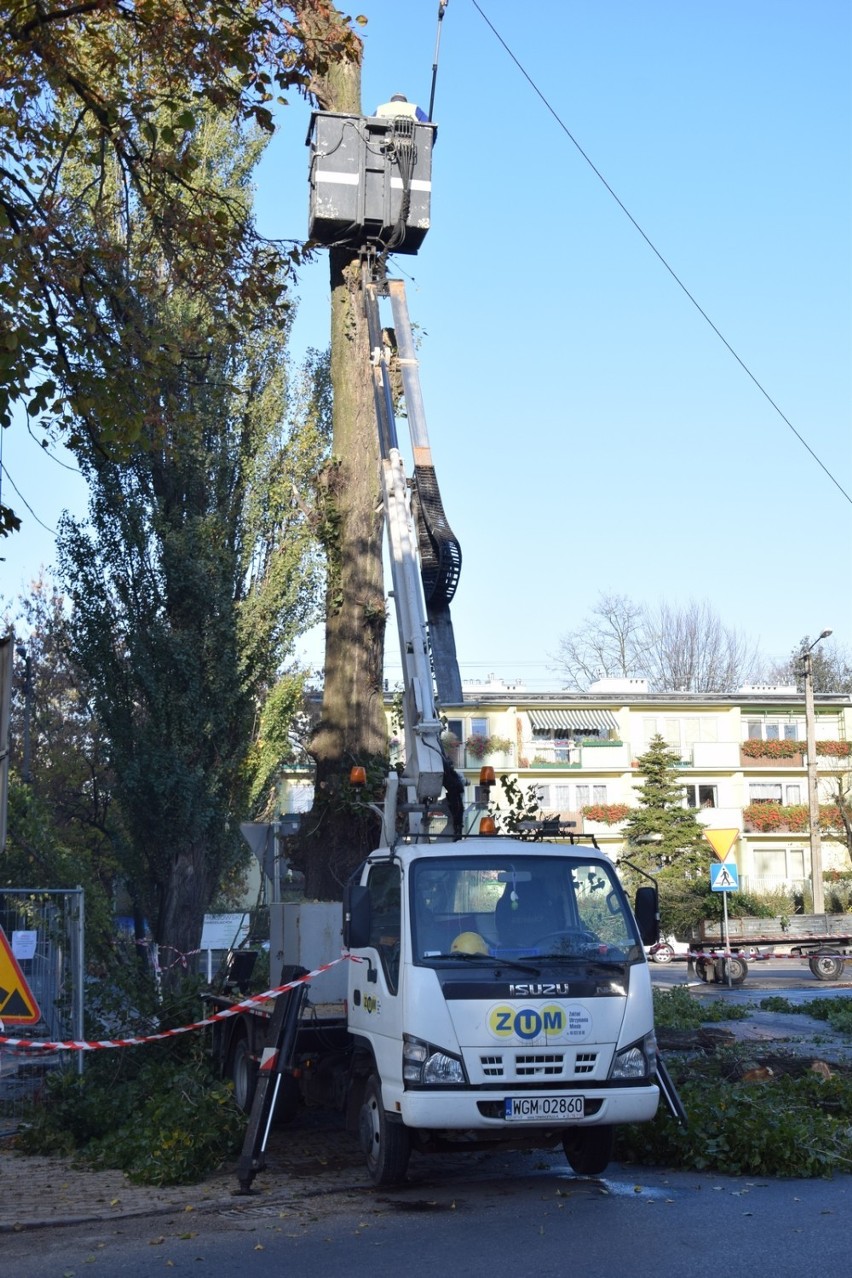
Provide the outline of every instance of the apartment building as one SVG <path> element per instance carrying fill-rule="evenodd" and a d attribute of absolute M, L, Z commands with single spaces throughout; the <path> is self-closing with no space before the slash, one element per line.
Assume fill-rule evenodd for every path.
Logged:
<path fill-rule="evenodd" d="M 472 801 L 483 763 L 537 791 L 542 814 L 572 824 L 578 835 L 594 834 L 600 846 L 616 859 L 624 847 L 625 812 L 637 803 L 638 760 L 658 733 L 679 756 L 685 805 L 699 809 L 699 820 L 709 827 L 739 830 L 734 850 L 742 888 L 757 891 L 783 886 L 809 898 L 811 880 L 805 699 L 791 686 L 745 686 L 734 694 L 650 693 L 644 680 L 600 680 L 585 693 L 530 693 L 492 681 L 465 685 L 463 705 L 443 708 L 447 724 L 444 740 L 448 754 L 467 781 L 467 800 Z M 852 698 L 847 694 L 816 695 L 814 706 L 818 797 L 824 817 L 833 820 L 833 829 L 822 834 L 823 866 L 828 890 L 832 872 L 852 869 L 836 811 L 837 782 L 848 784 L 852 773 Z M 285 806 L 302 811 L 311 802 L 308 778 L 294 778 Z M 498 808 L 505 800 L 498 784 L 491 799 Z M 392 759 L 399 745 L 391 736 Z"/>

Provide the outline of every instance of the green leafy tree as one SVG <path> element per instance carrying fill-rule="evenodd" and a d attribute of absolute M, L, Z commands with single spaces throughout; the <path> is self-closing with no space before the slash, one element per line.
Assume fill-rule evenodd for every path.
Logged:
<path fill-rule="evenodd" d="M 625 827 L 628 859 L 656 878 L 660 891 L 663 932 L 683 933 L 684 928 L 703 917 L 706 912 L 708 845 L 703 833 L 704 827 L 696 820 L 696 810 L 685 806 L 683 783 L 680 778 L 677 752 L 669 747 L 658 733 L 651 740 L 647 751 L 637 759 L 638 771 L 643 780 L 635 789 L 637 793 L 637 805 L 631 808 Z"/>
<path fill-rule="evenodd" d="M 30 672 L 31 694 L 27 696 L 23 676 L 13 681 L 10 715 L 12 761 L 7 846 L 0 867 L 0 881 L 9 886 L 83 887 L 86 893 L 87 945 L 90 955 L 103 959 L 111 950 L 114 935 L 113 904 L 119 873 L 118 849 L 122 841 L 121 823 L 113 800 L 112 779 L 107 765 L 104 739 L 81 671 L 75 664 L 68 650 L 67 614 L 63 597 L 43 576 L 7 615 L 24 641 Z M 29 733 L 29 781 L 22 777 L 24 733 Z"/>
<path fill-rule="evenodd" d="M 849 650 L 830 639 L 818 643 L 806 634 L 791 652 L 787 661 L 773 670 L 773 677 L 781 682 L 795 685 L 800 691 L 804 691 L 804 664 L 802 654 L 810 648 L 814 694 L 852 693 L 852 655 Z"/>
<path fill-rule="evenodd" d="M 152 424 L 143 441 L 119 464 L 94 447 L 80 451 L 91 492 L 88 527 L 67 517 L 60 528 L 60 563 L 73 605 L 70 621 L 73 655 L 87 676 L 97 715 L 108 742 L 114 789 L 127 833 L 126 877 L 159 945 L 166 950 L 164 967 L 197 948 L 204 914 L 222 881 L 245 856 L 238 823 L 249 813 L 258 767 L 257 746 L 264 705 L 277 705 L 276 732 L 295 676 L 288 662 L 295 638 L 317 619 L 320 573 L 316 543 L 302 497 L 326 450 L 322 405 L 309 397 L 300 422 L 287 421 L 287 330 L 272 307 L 258 306 L 239 333 L 221 320 L 229 302 L 228 289 L 210 290 L 203 299 L 172 281 L 157 253 L 137 269 L 137 276 L 166 278 L 157 298 L 127 314 L 127 323 L 147 325 L 149 341 L 174 333 L 184 354 L 171 375 L 163 370 L 155 388 L 131 366 L 125 373 Z M 214 115 L 196 120 L 210 184 L 239 204 L 250 201 L 250 177 L 261 144 Z M 150 243 L 147 218 L 140 213 L 138 223 L 115 220 L 118 252 Z M 118 340 L 124 321 L 114 321 Z"/>
<path fill-rule="evenodd" d="M 325 0 L 203 0 L 199 5 L 182 0 L 83 0 L 75 5 L 43 0 L 38 3 L 0 3 L 0 426 L 8 426 L 17 410 L 84 453 L 94 448 L 113 461 L 165 436 L 174 424 L 156 398 L 159 382 L 193 367 L 199 356 L 196 331 L 172 325 L 152 335 L 150 307 L 157 307 L 165 283 L 198 300 L 214 291 L 222 297 L 217 334 L 245 332 L 259 307 L 285 307 L 284 278 L 302 254 L 298 245 L 272 246 L 257 234 L 247 203 L 217 182 L 204 153 L 206 138 L 197 121 L 212 108 L 236 123 L 272 132 L 272 108 L 292 89 L 303 93 L 311 79 L 357 44 L 350 23 Z M 0 534 L 20 525 L 14 511 L 1 507 Z M 116 222 L 127 231 L 133 222 L 138 235 L 116 238 Z M 143 268 L 154 258 L 161 268 L 154 277 Z"/>

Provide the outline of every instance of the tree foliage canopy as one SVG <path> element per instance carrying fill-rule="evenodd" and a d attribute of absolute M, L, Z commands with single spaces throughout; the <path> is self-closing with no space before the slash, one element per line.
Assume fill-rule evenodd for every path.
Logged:
<path fill-rule="evenodd" d="M 91 490 L 89 527 L 64 518 L 59 541 L 61 570 L 74 606 L 69 624 L 75 657 L 88 678 L 99 720 L 108 741 L 115 790 L 128 834 L 127 877 L 158 941 L 185 955 L 198 944 L 202 917 L 221 881 L 243 853 L 237 824 L 248 808 L 261 761 L 270 781 L 269 763 L 252 755 L 262 708 L 271 698 L 278 709 L 269 732 L 280 730 L 281 710 L 300 683 L 285 667 L 295 639 L 317 616 L 321 571 L 304 493 L 325 457 L 329 424 L 312 376 L 294 402 L 300 420 L 288 420 L 287 332 L 274 307 L 258 301 L 237 330 L 218 323 L 227 295 L 213 289 L 203 297 L 173 282 L 132 319 L 152 341 L 162 334 L 181 342 L 185 358 L 152 385 L 143 370 L 127 369 L 124 382 L 150 424 L 120 462 L 107 458 L 99 447 L 81 442 L 78 453 Z M 204 112 L 194 125 L 211 189 L 245 192 L 257 153 L 256 141 L 215 113 Z M 111 224 L 123 241 L 146 240 L 146 218 L 140 213 L 127 227 Z M 146 267 L 154 276 L 158 259 L 153 250 Z"/>
<path fill-rule="evenodd" d="M 181 326 L 152 332 L 149 311 L 177 287 L 190 299 L 216 293 L 223 299 L 218 321 L 236 332 L 247 327 L 259 306 L 283 306 L 286 269 L 301 256 L 295 247 L 283 253 L 256 234 L 245 193 L 222 187 L 206 160 L 199 116 L 214 109 L 237 126 L 272 130 L 272 107 L 289 90 L 307 92 L 334 60 L 361 46 L 348 20 L 325 0 L 201 0 L 82 0 L 80 4 L 0 2 L 0 426 L 8 426 L 18 405 L 45 430 L 59 433 L 71 447 L 95 447 L 115 461 L 167 426 L 154 394 L 137 395 L 140 379 L 152 388 L 188 365 L 192 343 Z M 0 509 L 0 533 L 20 523 L 12 511 Z"/>

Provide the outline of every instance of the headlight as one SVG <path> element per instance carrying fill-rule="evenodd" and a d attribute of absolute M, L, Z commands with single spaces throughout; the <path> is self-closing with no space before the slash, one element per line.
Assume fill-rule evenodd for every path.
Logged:
<path fill-rule="evenodd" d="M 616 1054 L 610 1074 L 610 1079 L 645 1079 L 652 1075 L 656 1067 L 656 1057 L 657 1047 L 655 1035 L 652 1031 L 642 1039 Z"/>
<path fill-rule="evenodd" d="M 403 1035 L 403 1079 L 406 1084 L 424 1086 L 461 1085 L 467 1082 L 463 1064 L 460 1058 L 440 1048 L 408 1035 Z"/>

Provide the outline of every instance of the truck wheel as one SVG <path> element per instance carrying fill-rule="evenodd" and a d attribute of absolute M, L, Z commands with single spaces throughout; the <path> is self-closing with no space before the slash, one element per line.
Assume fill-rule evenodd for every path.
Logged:
<path fill-rule="evenodd" d="M 701 981 L 708 983 L 715 979 L 714 966 L 712 962 L 703 958 L 698 958 L 695 963 L 695 970 L 696 974 Z"/>
<path fill-rule="evenodd" d="M 383 1107 L 380 1081 L 373 1074 L 367 1081 L 359 1117 L 359 1139 L 366 1158 L 367 1169 L 373 1184 L 378 1187 L 399 1184 L 404 1180 L 410 1155 L 410 1140 L 408 1131 L 402 1124 L 390 1123 Z"/>
<path fill-rule="evenodd" d="M 844 967 L 844 958 L 823 954 L 814 954 L 809 959 L 809 966 L 812 973 L 817 979 L 825 981 L 839 980 L 842 975 Z"/>
<path fill-rule="evenodd" d="M 654 962 L 659 963 L 670 963 L 674 957 L 674 950 L 668 943 L 661 943 L 654 951 L 652 957 Z"/>
<path fill-rule="evenodd" d="M 736 956 L 732 956 L 721 960 L 720 967 L 720 974 L 717 979 L 721 983 L 727 984 L 729 976 L 732 987 L 742 985 L 746 979 L 748 968 L 744 960 Z"/>
<path fill-rule="evenodd" d="M 576 1127 L 563 1130 L 562 1141 L 567 1160 L 573 1171 L 579 1175 L 594 1176 L 602 1174 L 607 1168 L 611 1160 L 614 1146 L 615 1128 L 609 1124 L 586 1128 Z"/>
<path fill-rule="evenodd" d="M 234 1099 L 239 1109 L 245 1113 L 250 1113 L 257 1083 L 258 1065 L 251 1057 L 246 1033 L 240 1033 L 231 1047 L 229 1058 L 228 1075 L 234 1084 Z"/>

